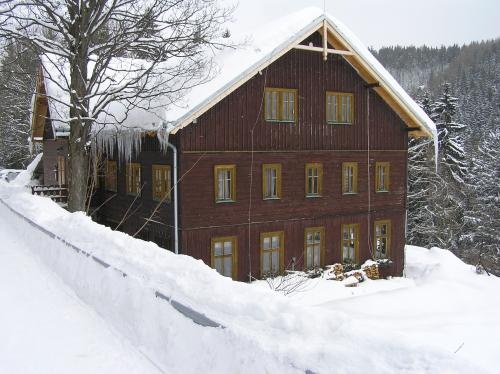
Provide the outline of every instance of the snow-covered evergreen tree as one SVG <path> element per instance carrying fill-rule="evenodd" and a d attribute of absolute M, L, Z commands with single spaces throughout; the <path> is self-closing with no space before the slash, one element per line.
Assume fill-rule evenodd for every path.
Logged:
<path fill-rule="evenodd" d="M 4 48 L 4 53 L 0 62 L 0 165 L 10 168 L 25 168 L 31 159 L 29 139 L 30 127 L 30 110 L 32 94 L 34 90 L 35 80 L 36 54 L 25 45 L 15 41 L 9 41 Z"/>
<path fill-rule="evenodd" d="M 492 131 L 484 135 L 478 150 L 478 157 L 474 159 L 471 171 L 474 179 L 473 192 L 470 196 L 471 203 L 466 213 L 466 220 L 474 229 L 469 245 L 469 250 L 465 253 L 465 257 L 472 263 L 481 262 L 484 267 L 500 275 L 500 169 L 499 165 L 500 155 L 500 128 L 497 128 Z"/>
<path fill-rule="evenodd" d="M 441 241 L 441 237 L 440 228 L 435 225 L 436 217 L 436 206 L 438 202 L 434 198 L 439 195 L 442 188 L 443 180 L 436 174 L 434 149 L 432 140 L 424 138 L 410 138 L 409 142 L 408 155 L 408 223 L 407 241 L 412 244 L 422 246 L 439 245 Z M 428 90 L 421 88 L 417 95 L 417 101 L 428 115 L 432 115 L 433 104 Z"/>
<path fill-rule="evenodd" d="M 467 194 L 467 187 L 466 179 L 468 175 L 468 167 L 465 155 L 462 136 L 465 126 L 456 122 L 455 118 L 458 108 L 457 103 L 458 99 L 451 94 L 451 88 L 449 83 L 444 83 L 442 93 L 433 106 L 432 117 L 436 124 L 438 135 L 439 150 L 438 157 L 438 174 L 445 183 L 436 202 L 435 211 L 437 215 L 436 225 L 441 231 L 440 246 L 454 251 L 458 253 L 463 239 L 468 234 L 463 232 L 466 228 L 464 222 L 465 198 Z"/>
<path fill-rule="evenodd" d="M 434 105 L 432 116 L 437 126 L 439 147 L 439 160 L 438 167 L 443 167 L 443 170 L 439 172 L 450 177 L 454 182 L 460 185 L 464 183 L 467 172 L 467 166 L 462 137 L 461 135 L 465 128 L 465 126 L 456 122 L 455 117 L 457 113 L 457 106 L 458 98 L 451 95 L 451 88 L 449 83 L 444 83 L 442 94 Z"/>
<path fill-rule="evenodd" d="M 410 142 L 409 149 L 408 242 L 425 246 L 437 245 L 454 249 L 461 258 L 475 265 L 480 253 L 489 253 L 489 263 L 494 263 L 492 255 L 497 256 L 500 240 L 498 221 L 499 204 L 490 196 L 499 196 L 490 190 L 500 184 L 493 175 L 499 167 L 498 155 L 493 151 L 499 149 L 498 140 L 495 141 L 500 124 L 500 39 L 466 45 L 439 48 L 417 47 L 394 47 L 382 48 L 376 55 L 381 62 L 395 77 L 421 104 L 434 120 L 444 126 L 443 118 L 431 112 L 436 108 L 431 97 L 442 97 L 442 82 L 450 82 L 459 101 L 444 97 L 445 104 L 449 101 L 454 102 L 450 109 L 440 100 L 439 109 L 444 109 L 445 119 L 450 114 L 453 122 L 466 124 L 465 129 L 451 129 L 460 142 L 458 162 L 451 168 L 440 162 L 440 182 L 444 184 L 430 200 L 424 193 L 424 188 L 418 179 L 423 178 L 422 170 L 411 170 L 418 164 L 425 164 L 422 160 L 427 154 L 418 144 L 424 140 Z M 466 183 L 458 183 L 454 176 L 449 174 L 450 169 Z M 426 99 L 421 87 L 425 87 L 431 92 Z M 428 209 L 435 220 L 429 223 L 429 215 L 423 214 Z M 492 272 L 500 276 L 500 268 L 492 266 Z M 441 155 L 445 152 L 441 147 Z"/>

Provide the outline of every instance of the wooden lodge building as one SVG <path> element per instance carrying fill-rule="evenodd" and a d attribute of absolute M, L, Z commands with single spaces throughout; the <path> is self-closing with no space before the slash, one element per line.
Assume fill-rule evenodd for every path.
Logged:
<path fill-rule="evenodd" d="M 433 123 L 348 29 L 328 15 L 311 9 L 274 22 L 271 30 L 265 30 L 261 45 L 257 36 L 251 46 L 230 52 L 221 63 L 221 74 L 212 81 L 195 89 L 185 98 L 186 106 L 167 111 L 164 127 L 168 129 L 168 150 L 163 153 L 155 133 L 143 132 L 141 150 L 126 161 L 115 154 L 107 157 L 97 192 L 94 196 L 95 205 L 104 204 L 99 210 L 98 220 L 114 228 L 126 217 L 119 229 L 132 234 L 147 223 L 137 236 L 155 242 L 163 248 L 198 258 L 224 275 L 243 281 L 291 269 L 308 269 L 336 263 L 360 264 L 369 259 L 389 259 L 387 274 L 402 275 L 404 261 L 407 179 L 407 137 L 434 136 L 435 130 Z M 65 183 L 62 174 L 67 139 L 50 126 L 50 115 L 43 103 L 45 91 L 40 83 L 33 122 L 33 141 L 43 141 L 45 183 Z M 151 215 L 157 204 L 160 210 Z"/>

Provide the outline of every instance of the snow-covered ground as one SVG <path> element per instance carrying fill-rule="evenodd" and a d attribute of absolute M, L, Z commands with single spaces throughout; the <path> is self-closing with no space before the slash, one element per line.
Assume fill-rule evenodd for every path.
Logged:
<path fill-rule="evenodd" d="M 109 373 L 118 373 L 157 374 L 162 373 L 150 361 L 107 325 L 105 321 L 77 297 L 73 291 L 67 286 L 26 247 L 26 241 L 15 236 L 5 216 L 0 216 L 0 372 L 7 374 Z"/>
<path fill-rule="evenodd" d="M 463 263 L 446 250 L 407 247 L 407 277 L 365 282 L 354 288 L 347 288 L 342 283 L 323 279 L 310 280 L 304 291 L 287 297 L 269 290 L 263 282 L 249 285 L 225 279 L 201 262 L 186 256 L 176 256 L 157 247 L 96 224 L 82 214 L 69 214 L 48 199 L 32 196 L 17 186 L 0 183 L 0 197 L 14 208 L 56 234 L 127 273 L 127 279 L 88 268 L 93 262 L 69 249 L 53 245 L 54 240 L 34 232 L 34 228 L 19 220 L 0 203 L 0 222 L 4 235 L 20 250 L 6 251 L 2 242 L 1 261 L 7 270 L 0 269 L 0 313 L 29 317 L 24 298 L 15 297 L 17 286 L 32 282 L 42 287 L 49 272 L 39 269 L 38 255 L 76 290 L 76 294 L 103 317 L 105 323 L 68 289 L 64 293 L 71 296 L 73 307 L 47 324 L 56 332 L 45 331 L 43 322 L 29 321 L 27 327 L 1 326 L 2 334 L 1 344 L 12 341 L 7 352 L 0 344 L 0 372 L 6 371 L 4 365 L 23 364 L 32 340 L 45 343 L 46 351 L 38 351 L 39 356 L 57 357 L 61 368 L 66 367 L 70 373 L 78 360 L 70 348 L 50 348 L 52 340 L 67 339 L 77 347 L 95 341 L 107 347 L 87 350 L 89 365 L 102 365 L 86 372 L 108 372 L 120 346 L 131 363 L 123 359 L 115 365 L 123 373 L 138 371 L 147 373 L 155 369 L 140 358 L 142 352 L 168 373 L 303 373 L 307 370 L 316 373 L 499 373 L 500 307 L 500 278 L 476 274 L 472 267 Z M 226 329 L 199 327 L 166 304 L 154 299 L 152 290 L 158 290 L 223 324 Z M 29 301 L 31 311 L 39 307 L 49 313 L 58 309 L 59 301 L 37 289 L 40 297 Z M 85 314 L 89 320 L 70 319 L 73 330 L 66 329 L 64 317 Z M 48 368 L 37 365 L 38 372 L 58 372 Z M 20 273 L 11 263 L 19 263 L 26 270 Z M 86 313 L 71 312 L 78 306 Z M 95 334 L 90 326 L 101 326 Z M 69 331 L 71 338 L 64 337 L 63 331 Z"/>

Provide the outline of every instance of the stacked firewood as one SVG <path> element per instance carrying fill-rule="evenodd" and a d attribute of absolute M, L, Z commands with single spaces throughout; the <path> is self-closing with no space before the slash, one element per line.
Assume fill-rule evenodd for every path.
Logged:
<path fill-rule="evenodd" d="M 331 271 L 333 274 L 336 280 L 343 280 L 344 278 L 344 272 L 343 265 L 338 263 L 336 263 L 331 267 Z"/>
<path fill-rule="evenodd" d="M 380 275 L 378 265 L 376 262 L 370 261 L 365 263 L 360 270 L 353 270 L 346 272 L 342 264 L 337 263 L 332 265 L 328 266 L 327 275 L 328 279 L 340 281 L 346 280 L 348 278 L 352 277 L 356 278 L 357 282 L 349 282 L 345 286 L 351 287 L 355 287 L 358 283 L 362 282 L 367 278 L 374 280 L 380 279 Z"/>
<path fill-rule="evenodd" d="M 378 264 L 376 263 L 371 263 L 370 265 L 366 265 L 362 267 L 362 269 L 368 278 L 374 280 L 379 279 L 380 277 L 378 266 Z"/>

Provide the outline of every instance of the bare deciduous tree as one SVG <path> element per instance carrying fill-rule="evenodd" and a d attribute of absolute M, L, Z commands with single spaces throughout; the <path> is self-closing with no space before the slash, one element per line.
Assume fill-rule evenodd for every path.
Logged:
<path fill-rule="evenodd" d="M 58 120 L 69 123 L 69 196 L 68 207 L 70 211 L 84 210 L 87 187 L 90 137 L 96 123 L 108 121 L 118 123 L 134 108 L 151 109 L 155 106 L 171 104 L 180 98 L 185 90 L 210 78 L 213 72 L 208 52 L 223 45 L 225 30 L 221 27 L 230 17 L 232 9 L 220 7 L 215 0 L 0 0 L 0 36 L 20 40 L 42 53 L 46 77 L 57 90 L 68 95 L 67 101 L 54 97 L 58 104 L 67 107 L 67 117 Z M 116 103 L 120 104 L 120 119 L 109 109 Z"/>

